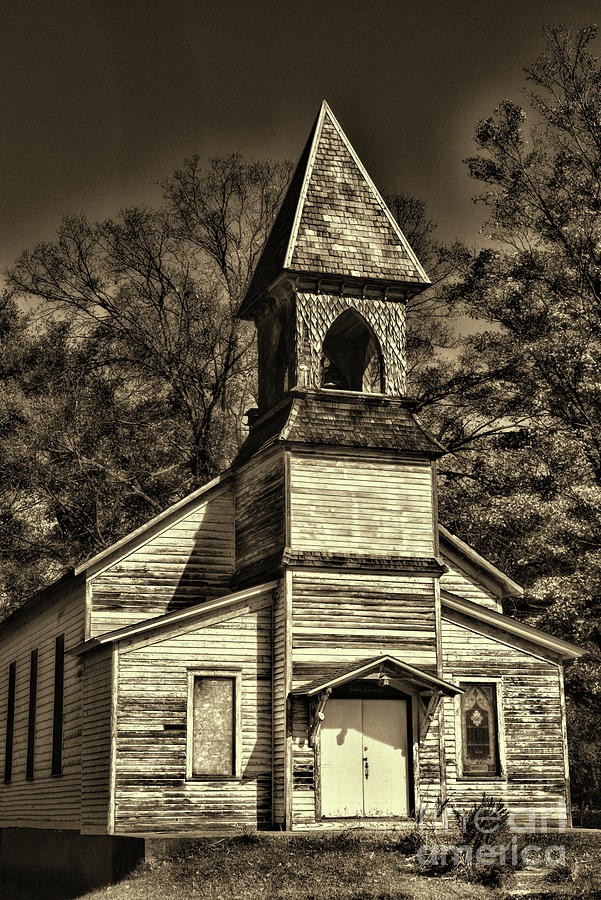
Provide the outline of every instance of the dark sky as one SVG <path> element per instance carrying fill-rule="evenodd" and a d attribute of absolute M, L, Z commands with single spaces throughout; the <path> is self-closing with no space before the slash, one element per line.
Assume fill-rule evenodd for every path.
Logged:
<path fill-rule="evenodd" d="M 4 4 L 0 49 L 2 132 L 1 153 L 0 265 L 9 264 L 20 250 L 52 235 L 63 213 L 87 213 L 93 220 L 115 213 L 122 205 L 159 202 L 157 182 L 195 152 L 202 156 L 239 150 L 247 156 L 298 157 L 321 100 L 326 97 L 377 185 L 384 190 L 405 190 L 427 201 L 443 238 L 458 236 L 476 243 L 479 214 L 469 199 L 474 191 L 461 160 L 472 152 L 471 135 L 478 118 L 488 115 L 503 96 L 521 100 L 522 66 L 532 61 L 543 45 L 541 25 L 594 23 L 600 0 L 334 0 L 259 0 L 255 2 L 164 0 L 23 0 Z"/>

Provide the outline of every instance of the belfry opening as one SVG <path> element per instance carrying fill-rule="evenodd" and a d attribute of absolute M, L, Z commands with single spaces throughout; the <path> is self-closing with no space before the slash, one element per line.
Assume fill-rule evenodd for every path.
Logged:
<path fill-rule="evenodd" d="M 384 391 L 382 357 L 378 340 L 364 318 L 353 309 L 348 309 L 337 318 L 328 330 L 323 344 L 322 387 L 333 389 L 355 391 L 367 393 L 380 393 Z"/>

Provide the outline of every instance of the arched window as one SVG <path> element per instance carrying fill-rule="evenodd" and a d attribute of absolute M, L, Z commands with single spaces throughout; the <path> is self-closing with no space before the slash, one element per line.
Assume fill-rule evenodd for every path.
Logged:
<path fill-rule="evenodd" d="M 379 393 L 383 391 L 382 355 L 377 339 L 365 320 L 354 310 L 348 309 L 338 317 L 327 332 L 323 345 L 323 364 L 322 387 L 373 393 Z"/>
<path fill-rule="evenodd" d="M 496 699 L 496 686 L 492 684 L 478 684 L 462 685 L 464 693 L 461 697 L 461 715 L 463 775 L 498 775 L 498 737 Z"/>

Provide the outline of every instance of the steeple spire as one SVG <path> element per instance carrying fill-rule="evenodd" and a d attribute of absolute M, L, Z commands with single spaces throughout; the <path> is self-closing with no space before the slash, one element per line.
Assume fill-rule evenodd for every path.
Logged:
<path fill-rule="evenodd" d="M 252 318 L 254 305 L 281 276 L 310 275 L 346 282 L 401 286 L 408 296 L 430 283 L 427 276 L 326 101 L 324 100 L 319 111 L 264 250 L 238 314 L 244 318 Z"/>

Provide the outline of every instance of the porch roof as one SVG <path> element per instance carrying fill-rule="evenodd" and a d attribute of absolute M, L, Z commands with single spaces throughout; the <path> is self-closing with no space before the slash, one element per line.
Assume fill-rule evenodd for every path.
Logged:
<path fill-rule="evenodd" d="M 368 675 L 380 667 L 391 670 L 416 686 L 429 692 L 439 691 L 448 696 L 452 696 L 463 693 L 456 685 L 433 676 L 421 669 L 410 665 L 388 655 L 367 659 L 350 667 L 342 669 L 335 677 L 330 676 L 324 679 L 317 679 L 290 691 L 295 695 L 313 696 L 327 689 L 334 689 L 360 677 Z"/>

